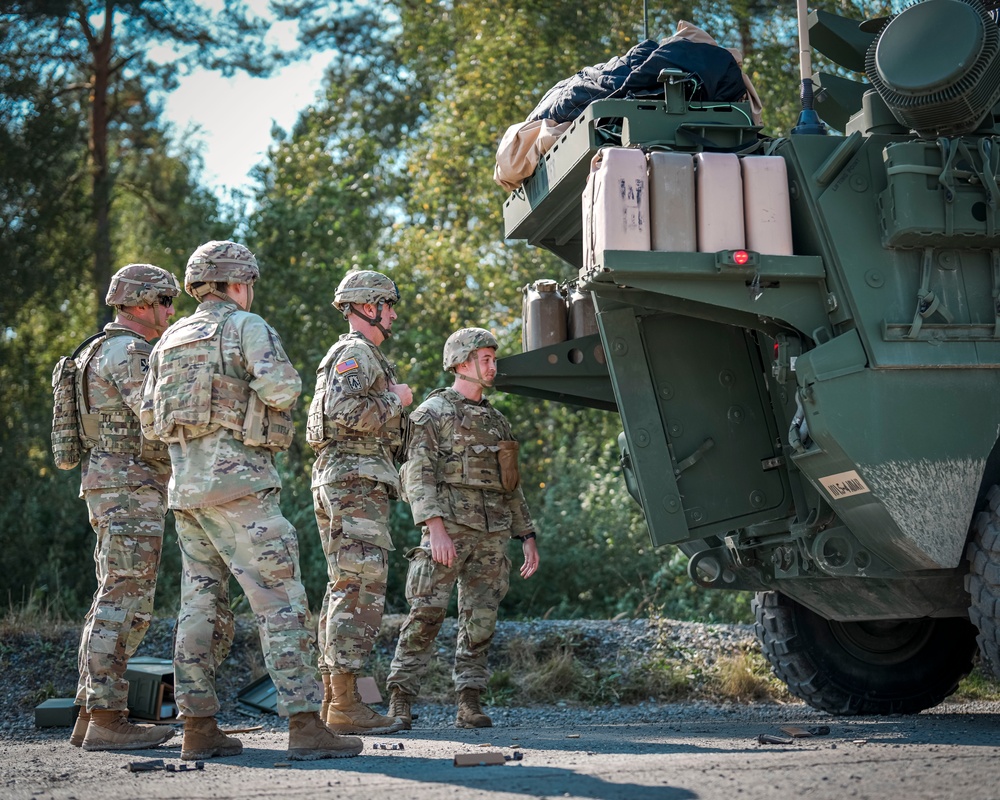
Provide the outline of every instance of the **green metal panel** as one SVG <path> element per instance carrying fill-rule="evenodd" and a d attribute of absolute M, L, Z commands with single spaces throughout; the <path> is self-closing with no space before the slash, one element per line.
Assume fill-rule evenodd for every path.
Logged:
<path fill-rule="evenodd" d="M 603 347 L 599 333 L 499 359 L 497 365 L 496 388 L 505 391 L 515 390 L 522 395 L 611 411 L 617 410 Z"/>
<path fill-rule="evenodd" d="M 611 375 L 625 430 L 626 441 L 653 545 L 675 543 L 699 536 L 718 534 L 786 512 L 789 503 L 786 479 L 779 467 L 781 452 L 762 380 L 762 369 L 753 344 L 739 328 L 667 314 L 648 315 L 633 307 L 603 308 L 599 300 L 599 321 L 611 355 Z"/>
<path fill-rule="evenodd" d="M 668 439 L 660 414 L 657 392 L 645 356 L 643 339 L 635 311 L 632 307 L 604 308 L 597 297 L 598 321 L 602 337 L 611 353 L 611 377 L 637 482 L 648 529 L 654 546 L 681 541 L 690 537 L 676 480 L 668 456 Z"/>
<path fill-rule="evenodd" d="M 865 54 L 875 38 L 874 34 L 860 30 L 857 20 L 845 18 L 822 10 L 814 10 L 808 15 L 809 41 L 812 46 L 839 65 L 856 72 L 865 72 Z"/>
<path fill-rule="evenodd" d="M 787 513 L 789 502 L 780 466 L 782 453 L 763 381 L 763 366 L 752 338 L 738 327 L 671 315 L 653 315 L 640 319 L 647 363 L 655 387 L 660 416 L 666 428 L 671 459 L 690 532 L 701 535 L 718 534 Z"/>
<path fill-rule="evenodd" d="M 582 287 L 602 294 L 609 286 L 627 287 L 644 295 L 630 300 L 641 307 L 647 299 L 656 307 L 649 295 L 659 295 L 703 304 L 712 308 L 711 318 L 719 318 L 719 308 L 732 312 L 725 321 L 746 327 L 778 330 L 778 326 L 768 325 L 767 320 L 785 323 L 796 329 L 811 332 L 828 330 L 829 295 L 825 286 L 825 272 L 821 258 L 811 256 L 755 256 L 753 264 L 743 267 L 727 264 L 715 253 L 682 253 L 635 251 L 604 251 L 603 266 L 586 275 Z M 760 286 L 759 293 L 750 291 L 755 282 Z"/>

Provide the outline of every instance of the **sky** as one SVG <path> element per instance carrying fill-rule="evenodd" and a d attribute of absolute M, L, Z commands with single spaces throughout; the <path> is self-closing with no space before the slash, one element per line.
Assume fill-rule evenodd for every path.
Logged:
<path fill-rule="evenodd" d="M 327 51 L 277 70 L 268 78 L 252 78 L 241 72 L 228 78 L 209 70 L 197 69 L 180 78 L 178 88 L 164 96 L 164 117 L 173 125 L 176 139 L 200 143 L 205 167 L 204 176 L 220 198 L 228 197 L 228 190 L 249 187 L 249 171 L 263 160 L 271 140 L 271 128 L 275 124 L 287 131 L 295 123 L 300 111 L 312 103 L 321 87 L 323 74 L 333 55 Z M 290 49 L 295 45 L 296 23 L 292 21 L 272 24 L 268 39 L 283 48 Z M 232 113 L 218 114 L 219 99 L 223 99 L 228 110 L 237 108 L 240 120 L 239 130 L 234 130 Z M 247 5 L 256 13 L 267 18 L 267 0 L 248 0 Z M 219 7 L 222 0 L 203 0 L 201 6 Z"/>

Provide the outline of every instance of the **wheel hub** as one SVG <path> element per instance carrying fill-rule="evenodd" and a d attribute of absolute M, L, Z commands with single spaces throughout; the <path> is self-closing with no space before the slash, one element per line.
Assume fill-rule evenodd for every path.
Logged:
<path fill-rule="evenodd" d="M 852 655 L 865 663 L 886 665 L 901 663 L 917 655 L 929 640 L 935 624 L 931 619 L 913 620 L 879 620 L 859 622 L 829 622 L 831 631 L 840 644 Z"/>

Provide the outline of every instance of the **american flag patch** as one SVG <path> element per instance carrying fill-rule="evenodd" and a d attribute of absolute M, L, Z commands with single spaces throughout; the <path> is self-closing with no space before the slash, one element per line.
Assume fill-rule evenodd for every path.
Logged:
<path fill-rule="evenodd" d="M 358 369 L 358 364 L 355 358 L 351 358 L 341 362 L 336 365 L 336 370 L 338 374 L 342 374 L 351 370 Z"/>

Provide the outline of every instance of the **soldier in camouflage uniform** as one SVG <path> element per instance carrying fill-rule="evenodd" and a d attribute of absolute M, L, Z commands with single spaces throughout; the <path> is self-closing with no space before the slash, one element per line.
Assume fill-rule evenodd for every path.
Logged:
<path fill-rule="evenodd" d="M 420 680 L 445 615 L 453 586 L 458 583 L 459 629 L 453 677 L 459 693 L 456 728 L 489 727 L 493 723 L 482 710 L 479 696 L 488 683 L 487 656 L 494 633 L 498 607 L 509 587 L 510 560 L 506 551 L 511 537 L 521 540 L 524 559 L 520 574 L 527 579 L 537 570 L 539 559 L 534 529 L 519 483 L 516 443 L 506 418 L 483 397 L 483 389 L 492 386 L 496 373 L 496 338 L 483 328 L 466 328 L 451 334 L 444 347 L 443 369 L 456 372 L 454 386 L 434 391 L 411 415 L 407 459 L 401 471 L 404 497 L 410 503 L 415 523 L 423 526 L 421 544 L 405 555 L 410 560 L 405 591 L 411 609 L 401 629 L 387 684 L 391 694 L 390 713 L 410 724 L 412 703 L 419 692 Z"/>
<path fill-rule="evenodd" d="M 78 658 L 80 678 L 75 700 L 80 709 L 70 742 L 87 750 L 143 749 L 156 746 L 173 736 L 167 726 L 137 726 L 127 722 L 128 681 L 123 677 L 130 657 L 134 655 L 151 621 L 166 509 L 166 487 L 170 469 L 166 449 L 141 437 L 138 414 L 151 340 L 159 336 L 167 326 L 180 288 L 171 273 L 150 264 L 130 264 L 114 273 L 104 302 L 116 309 L 116 318 L 75 353 L 78 436 L 83 452 L 81 489 L 97 539 L 94 554 L 98 586 L 83 628 Z"/>
<path fill-rule="evenodd" d="M 288 759 L 307 760 L 358 755 L 362 747 L 360 739 L 337 736 L 318 717 L 322 696 L 306 597 L 300 576 L 296 530 L 282 515 L 279 504 L 281 482 L 274 463 L 274 452 L 288 448 L 292 440 L 291 411 L 301 391 L 300 377 L 286 356 L 276 331 L 250 310 L 259 273 L 258 261 L 246 247 L 230 241 L 213 241 L 200 246 L 187 261 L 184 290 L 201 302 L 194 314 L 169 328 L 151 353 L 140 418 L 145 433 L 168 443 L 173 471 L 167 500 L 174 511 L 182 561 L 181 600 L 175 644 L 175 697 L 185 720 L 181 759 L 192 760 L 240 754 L 243 744 L 219 730 L 215 718 L 219 705 L 214 680 L 219 665 L 213 641 L 219 634 L 217 611 L 231 573 L 241 583 L 257 621 L 265 662 L 277 690 L 279 713 L 290 716 Z"/>
<path fill-rule="evenodd" d="M 307 440 L 317 453 L 312 475 L 315 514 L 328 564 L 329 580 L 318 627 L 324 694 L 325 720 L 332 729 L 345 733 L 385 734 L 403 730 L 404 721 L 380 715 L 360 701 L 355 681 L 370 653 L 381 624 L 385 598 L 389 551 L 393 549 L 388 522 L 390 497 L 397 497 L 400 483 L 392 458 L 401 448 L 403 409 L 413 401 L 409 386 L 396 383 L 393 369 L 378 348 L 390 335 L 399 293 L 393 281 L 376 271 L 350 271 L 337 288 L 333 304 L 346 318 L 350 328 L 330 349 L 318 367 L 316 391 L 309 411 Z"/>

